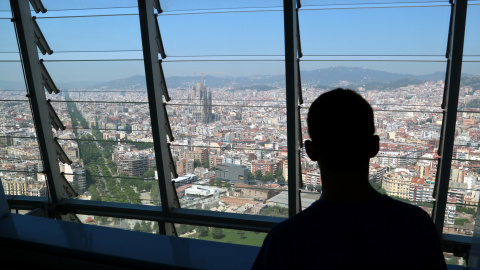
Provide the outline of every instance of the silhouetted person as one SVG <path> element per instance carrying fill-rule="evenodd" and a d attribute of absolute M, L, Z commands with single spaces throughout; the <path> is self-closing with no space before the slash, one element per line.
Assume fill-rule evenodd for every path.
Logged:
<path fill-rule="evenodd" d="M 273 228 L 267 236 L 252 269 L 447 269 L 437 232 L 429 215 L 419 207 L 398 201 L 377 192 L 369 183 L 369 160 L 379 152 L 379 137 L 375 134 L 373 110 L 366 100 L 352 90 L 336 89 L 319 96 L 312 104 L 308 113 L 307 124 L 311 139 L 305 142 L 306 152 L 311 159 L 319 164 L 322 182 L 322 194 L 319 200 L 300 213 Z"/>

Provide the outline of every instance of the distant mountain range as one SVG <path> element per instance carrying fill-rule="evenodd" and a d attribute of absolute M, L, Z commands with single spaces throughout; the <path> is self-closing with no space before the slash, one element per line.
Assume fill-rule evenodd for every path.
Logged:
<path fill-rule="evenodd" d="M 346 67 L 338 66 L 308 71 L 302 71 L 301 76 L 301 81 L 320 88 L 329 88 L 338 86 L 355 88 L 358 87 L 364 87 L 367 89 L 383 89 L 396 88 L 413 84 L 418 84 L 428 81 L 436 81 L 445 79 L 445 72 L 437 72 L 426 75 L 401 74 L 356 67 Z M 234 77 L 218 77 L 209 75 L 204 77 L 208 87 L 225 87 L 232 90 L 255 89 L 262 91 L 285 86 L 285 75 L 265 75 Z M 62 89 L 71 89 L 75 88 L 90 89 L 146 89 L 146 82 L 144 76 L 138 75 L 132 77 L 104 82 L 86 81 L 63 83 L 57 83 L 57 86 Z M 199 76 L 172 76 L 166 78 L 168 88 L 186 88 L 191 87 L 202 80 Z M 0 89 L 22 89 L 25 87 L 23 83 L 0 81 Z M 478 79 L 480 76 L 474 76 L 467 74 L 462 74 L 462 81 L 475 86 L 479 86 Z"/>
<path fill-rule="evenodd" d="M 307 83 L 314 86 L 331 88 L 339 86 L 352 87 L 358 87 L 362 86 L 368 89 L 381 89 L 396 88 L 413 84 L 419 84 L 428 81 L 436 81 L 445 79 L 445 73 L 441 72 L 437 72 L 426 75 L 418 75 L 393 73 L 363 68 L 338 66 L 308 71 L 302 71 L 301 76 L 302 83 Z M 207 86 L 214 87 L 225 87 L 232 90 L 255 89 L 262 91 L 285 86 L 285 75 L 264 75 L 237 77 L 218 77 L 209 75 L 204 77 Z M 146 89 L 145 76 L 133 76 L 125 79 L 115 80 L 95 85 L 90 88 L 105 89 Z M 201 80 L 199 76 L 172 76 L 166 78 L 168 88 L 186 88 L 191 87 Z M 464 78 L 472 75 L 466 74 L 462 74 Z"/>

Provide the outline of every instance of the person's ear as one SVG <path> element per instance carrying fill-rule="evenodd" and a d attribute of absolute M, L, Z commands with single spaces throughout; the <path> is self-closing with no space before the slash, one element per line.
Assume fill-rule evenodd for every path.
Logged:
<path fill-rule="evenodd" d="M 312 161 L 318 161 L 318 155 L 314 142 L 310 140 L 305 140 L 304 145 L 305 143 L 305 149 L 307 154 Z"/>
<path fill-rule="evenodd" d="M 372 158 L 375 157 L 378 153 L 380 148 L 379 143 L 380 145 L 380 139 L 378 135 L 373 135 L 370 150 L 370 156 L 368 157 Z"/>

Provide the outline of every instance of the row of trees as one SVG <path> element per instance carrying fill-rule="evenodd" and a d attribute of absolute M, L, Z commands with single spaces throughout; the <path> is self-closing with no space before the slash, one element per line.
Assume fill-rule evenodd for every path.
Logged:
<path fill-rule="evenodd" d="M 200 167 L 207 168 L 208 170 L 209 166 L 209 162 L 207 161 L 206 160 L 203 164 L 200 160 L 196 159 L 194 161 L 194 168 L 196 168 Z"/>
<path fill-rule="evenodd" d="M 135 142 L 131 140 L 127 139 L 124 139 L 124 143 L 125 142 L 129 144 L 136 145 L 134 146 L 140 150 L 142 150 L 151 148 L 155 147 L 153 145 L 153 142 Z"/>
<path fill-rule="evenodd" d="M 254 179 L 265 183 L 268 182 L 272 182 L 276 179 L 278 183 L 282 184 L 285 183 L 285 179 L 283 176 L 283 172 L 281 169 L 277 169 L 273 174 L 267 171 L 265 174 L 260 170 L 255 171 L 255 174 L 249 172 L 249 179 L 252 180 Z"/>
<path fill-rule="evenodd" d="M 228 181 L 223 181 L 219 179 L 211 179 L 209 180 L 209 184 L 210 186 L 225 187 L 229 188 L 231 187 L 231 183 Z"/>
<path fill-rule="evenodd" d="M 65 93 L 65 98 L 67 106 L 67 110 L 69 113 L 71 117 L 71 121 L 73 129 L 74 132 L 78 139 L 78 129 L 80 128 L 84 128 L 88 127 L 88 124 L 86 120 L 85 120 L 76 106 L 72 101 L 72 99 L 70 98 L 68 93 Z"/>
<path fill-rule="evenodd" d="M 126 203 L 140 203 L 140 191 L 150 191 L 155 181 L 145 181 L 143 178 L 129 177 L 125 174 L 116 177 L 117 173 L 116 165 L 112 158 L 115 141 L 110 139 L 104 140 L 103 133 L 96 127 L 92 127 L 92 134 L 87 134 L 81 137 L 78 142 L 80 155 L 84 162 L 87 173 L 87 180 L 88 188 L 93 200 L 97 200 Z M 76 127 L 87 127 L 88 124 L 76 106 L 73 102 L 68 102 L 67 107 L 72 120 L 72 124 Z M 147 175 L 149 178 L 154 176 L 154 171 L 149 171 Z M 79 136 L 77 129 L 74 129 L 76 136 Z M 67 95 L 66 100 L 71 100 Z"/>

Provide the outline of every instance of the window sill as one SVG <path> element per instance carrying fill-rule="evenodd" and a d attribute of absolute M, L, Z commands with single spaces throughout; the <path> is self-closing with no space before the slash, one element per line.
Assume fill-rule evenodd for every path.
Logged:
<path fill-rule="evenodd" d="M 247 246 L 151 234 L 70 222 L 13 214 L 6 214 L 0 221 L 0 248 L 7 259 L 18 267 L 22 265 L 44 265 L 66 267 L 65 263 L 75 264 L 79 262 L 89 265 L 107 266 L 117 268 L 140 268 L 147 269 L 151 268 L 200 269 L 250 269 L 259 251 L 258 247 Z M 33 254 L 37 255 L 35 260 L 25 260 L 26 254 Z M 52 256 L 63 262 L 51 261 Z"/>

